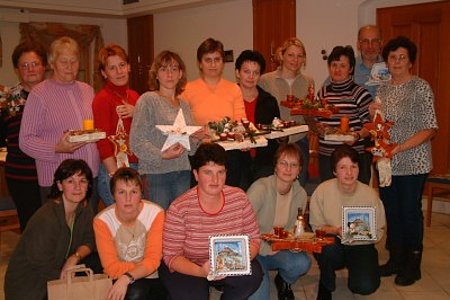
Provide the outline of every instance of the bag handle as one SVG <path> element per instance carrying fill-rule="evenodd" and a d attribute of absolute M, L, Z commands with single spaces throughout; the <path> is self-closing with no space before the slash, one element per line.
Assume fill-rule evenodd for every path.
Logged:
<path fill-rule="evenodd" d="M 66 275 L 68 287 L 72 282 L 73 273 L 82 272 L 86 273 L 89 278 L 89 282 L 92 282 L 94 277 L 93 278 L 93 273 L 92 269 L 86 267 L 85 264 L 81 264 L 68 268 L 66 271 Z"/>

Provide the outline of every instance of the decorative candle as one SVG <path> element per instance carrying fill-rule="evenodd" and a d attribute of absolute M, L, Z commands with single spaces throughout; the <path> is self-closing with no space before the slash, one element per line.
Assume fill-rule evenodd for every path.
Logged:
<path fill-rule="evenodd" d="M 94 130 L 94 120 L 90 119 L 87 119 L 83 120 L 83 130 Z"/>
<path fill-rule="evenodd" d="M 349 118 L 345 116 L 343 116 L 342 118 L 341 116 L 340 123 L 340 128 L 343 133 L 344 131 L 344 133 L 349 131 Z"/>

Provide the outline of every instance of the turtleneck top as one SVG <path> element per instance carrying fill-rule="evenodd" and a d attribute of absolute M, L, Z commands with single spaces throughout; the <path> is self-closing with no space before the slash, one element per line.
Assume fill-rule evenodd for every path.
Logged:
<path fill-rule="evenodd" d="M 94 98 L 92 106 L 94 118 L 94 124 L 95 128 L 105 131 L 107 136 L 114 135 L 116 134 L 117 125 L 119 118 L 115 107 L 128 103 L 135 106 L 139 97 L 138 93 L 133 90 L 129 89 L 127 85 L 123 86 L 117 86 L 108 81 L 103 88 L 103 89 L 98 92 Z M 102 161 L 109 157 L 113 157 L 115 149 L 113 143 L 107 139 L 104 139 L 97 142 L 97 147 Z M 123 123 L 126 131 L 129 135 L 132 119 L 133 118 L 124 118 Z M 138 160 L 135 155 L 129 155 L 128 159 L 130 163 L 136 163 Z"/>
<path fill-rule="evenodd" d="M 328 85 L 323 87 L 319 90 L 318 97 L 321 99 L 326 99 L 330 105 L 331 104 L 339 108 L 339 113 L 333 114 L 330 118 L 318 117 L 318 121 L 327 125 L 336 127 L 340 125 L 340 119 L 345 116 L 349 118 L 349 124 L 350 130 L 358 131 L 362 129 L 364 123 L 370 122 L 368 107 L 372 100 L 370 93 L 364 88 L 355 83 L 352 76 L 346 80 L 341 82 L 332 82 Z M 319 143 L 319 154 L 329 156 L 331 156 L 332 153 L 338 146 L 343 144 L 343 142 L 333 141 L 325 141 L 323 136 L 320 136 Z M 364 153 L 364 148 L 363 139 L 361 139 L 354 144 L 352 147 L 360 153 Z"/>

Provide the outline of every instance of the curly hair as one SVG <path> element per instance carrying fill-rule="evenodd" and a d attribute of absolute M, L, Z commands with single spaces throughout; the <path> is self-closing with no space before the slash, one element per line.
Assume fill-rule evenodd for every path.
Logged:
<path fill-rule="evenodd" d="M 406 49 L 408 53 L 408 57 L 410 62 L 413 63 L 415 62 L 417 54 L 417 47 L 415 43 L 413 42 L 408 38 L 404 36 L 399 36 L 395 38 L 390 40 L 384 47 L 382 52 L 382 56 L 385 62 L 386 61 L 388 60 L 389 53 L 396 50 L 401 47 Z"/>

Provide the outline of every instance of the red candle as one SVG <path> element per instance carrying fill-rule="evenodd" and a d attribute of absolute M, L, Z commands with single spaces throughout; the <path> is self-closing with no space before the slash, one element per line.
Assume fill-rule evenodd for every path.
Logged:
<path fill-rule="evenodd" d="M 341 116 L 340 123 L 340 128 L 342 132 L 348 132 L 349 130 L 349 118 L 344 116 L 342 118 Z"/>

